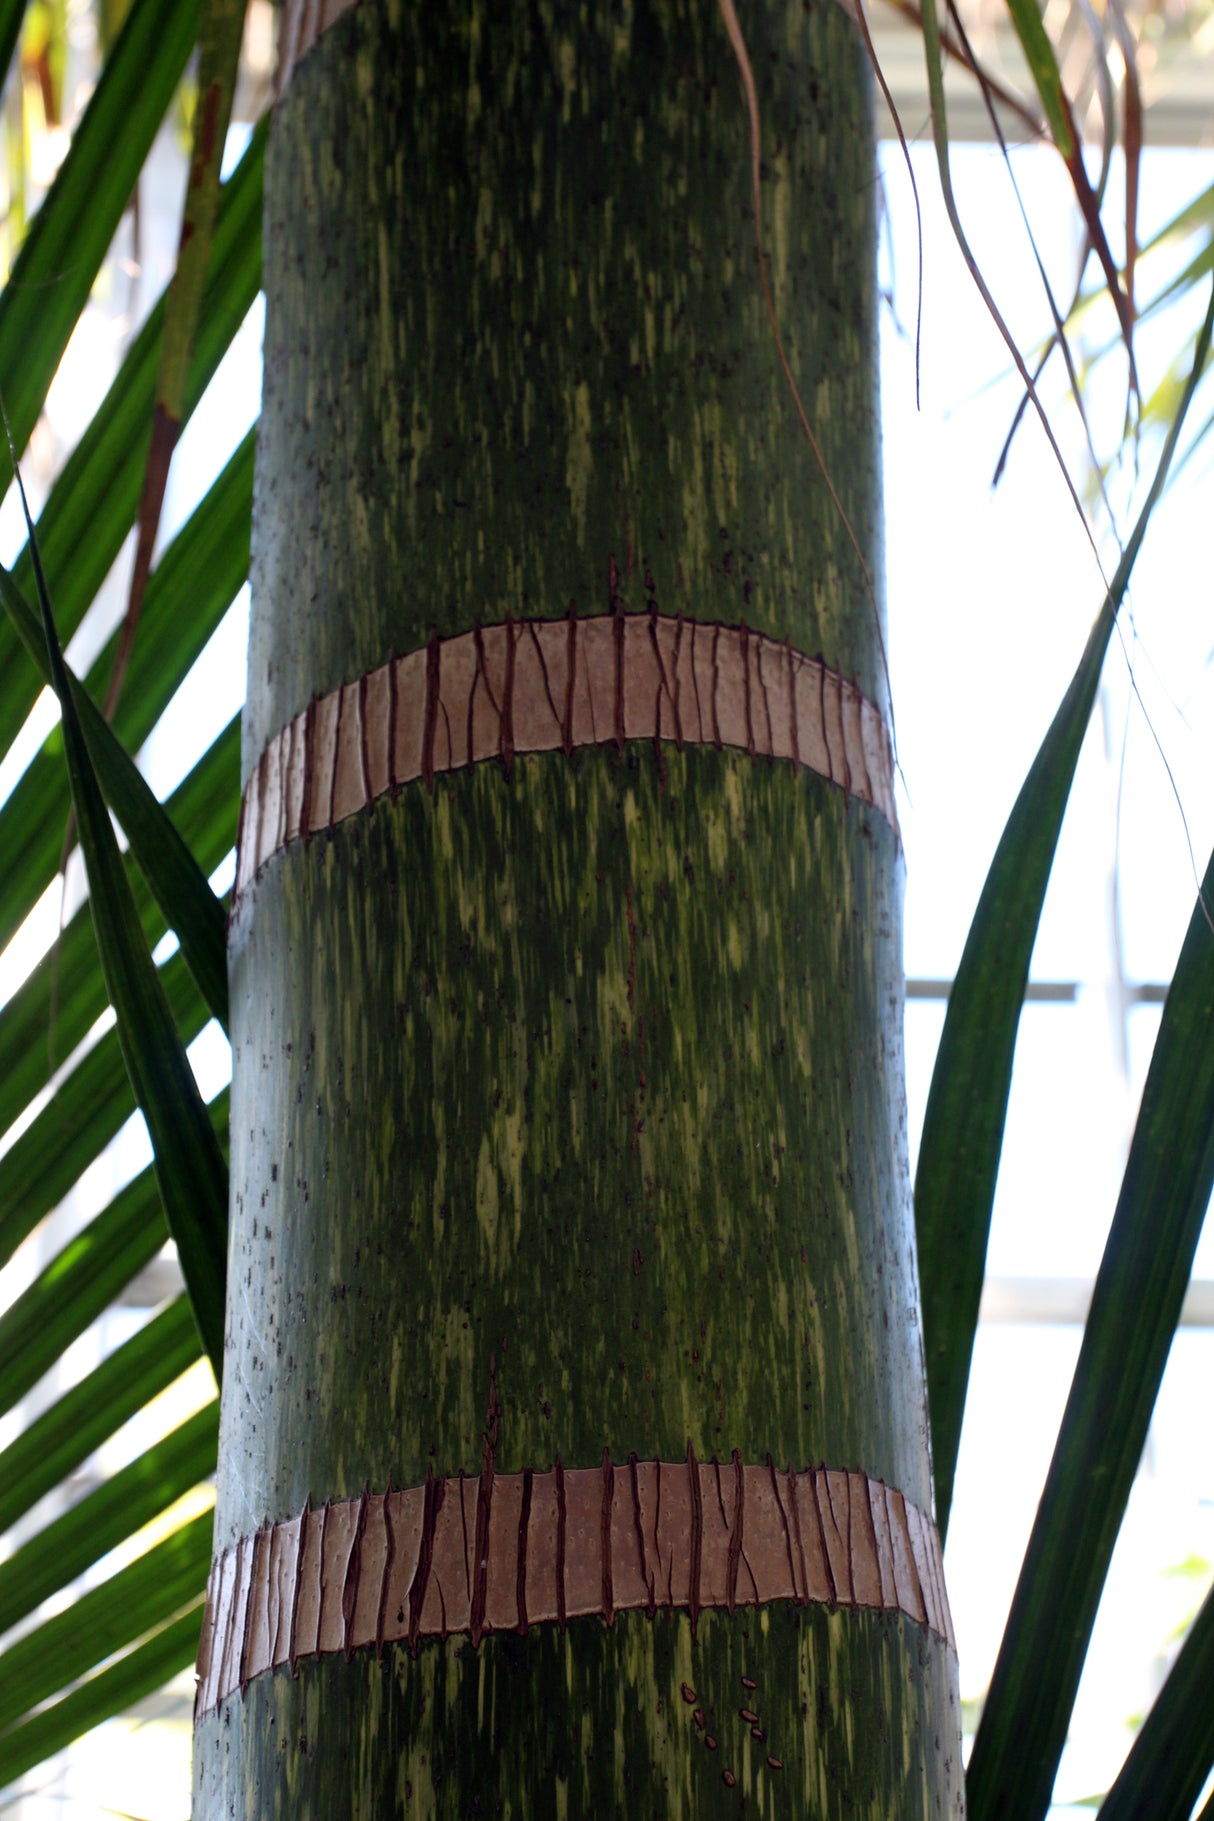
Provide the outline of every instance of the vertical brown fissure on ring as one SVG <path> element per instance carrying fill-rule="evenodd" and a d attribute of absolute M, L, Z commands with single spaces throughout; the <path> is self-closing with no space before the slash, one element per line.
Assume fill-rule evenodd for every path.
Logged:
<path fill-rule="evenodd" d="M 681 699 L 682 677 L 680 662 L 685 625 L 684 617 L 681 611 L 675 616 L 675 634 L 673 660 L 674 680 L 672 703 L 675 726 L 675 739 L 677 750 L 683 752 L 684 738 L 681 711 Z"/>
<path fill-rule="evenodd" d="M 420 1639 L 422 1609 L 429 1582 L 438 1509 L 442 1496 L 443 1482 L 435 1479 L 433 1469 L 429 1467 L 425 1487 L 417 1572 L 410 1593 L 408 1643 L 411 1654 L 416 1657 Z"/>
<path fill-rule="evenodd" d="M 814 1471 L 812 1488 L 814 1512 L 817 1520 L 818 1538 L 826 1577 L 829 1588 L 829 1604 L 832 1609 L 838 1606 L 839 1598 L 839 1590 L 828 1546 L 821 1503 L 822 1486 L 826 1477 L 825 1468 Z"/>
<path fill-rule="evenodd" d="M 655 1509 L 655 1552 L 659 1574 L 661 1569 L 661 1525 L 662 1503 L 662 1464 L 660 1460 L 655 1463 L 656 1490 Z M 672 1611 L 674 1606 L 673 1593 L 673 1546 L 668 1557 L 667 1580 L 667 1603 Z"/>
<path fill-rule="evenodd" d="M 819 658 L 819 692 L 821 727 L 827 762 L 827 776 L 832 783 L 836 782 L 834 758 L 831 748 L 827 702 L 827 668 L 824 659 Z"/>
<path fill-rule="evenodd" d="M 600 1514 L 600 1543 L 602 1566 L 602 1615 L 608 1628 L 614 1623 L 614 1597 L 612 1563 L 612 1509 L 614 1501 L 614 1467 L 606 1446 L 603 1450 L 601 1463 L 602 1483 Z"/>
<path fill-rule="evenodd" d="M 516 1594 L 517 1628 L 519 1635 L 525 1636 L 528 1631 L 527 1594 L 527 1550 L 533 1490 L 533 1470 L 529 1468 L 523 1470 L 521 1503 L 518 1533 L 518 1563 L 516 1579 Z"/>
<path fill-rule="evenodd" d="M 775 752 L 775 732 L 772 714 L 771 696 L 768 679 L 764 671 L 764 655 L 769 649 L 770 642 L 761 638 L 757 642 L 757 671 L 766 727 L 763 750 L 770 762 Z"/>
<path fill-rule="evenodd" d="M 365 672 L 359 679 L 358 687 L 360 776 L 365 800 L 370 801 L 373 795 L 371 779 L 367 719 L 367 701 L 369 678 Z M 283 801 L 285 810 L 286 795 L 284 790 Z"/>
<path fill-rule="evenodd" d="M 846 793 L 852 793 L 852 771 L 846 737 L 841 742 L 841 758 L 843 769 L 842 786 Z M 838 684 L 839 696 L 840 727 L 845 730 L 846 706 L 847 695 L 851 692 L 847 682 L 841 679 Z"/>
<path fill-rule="evenodd" d="M 557 1505 L 556 1576 L 556 1595 L 558 1626 L 562 1634 L 566 1629 L 566 1530 L 567 1516 L 563 1465 L 558 1451 L 555 1458 L 555 1481 Z"/>
<path fill-rule="evenodd" d="M 290 754 L 294 739 L 289 738 L 284 742 L 280 742 L 278 746 L 279 769 L 278 788 L 278 798 L 275 833 L 275 844 L 278 848 L 285 844 L 287 823 L 287 780 L 289 773 Z M 287 730 L 289 735 L 293 735 L 294 723 Z"/>
<path fill-rule="evenodd" d="M 398 794 L 401 782 L 397 773 L 397 743 L 399 704 L 399 662 L 393 656 L 388 662 L 388 692 L 389 706 L 388 713 L 387 772 L 390 794 L 394 801 Z"/>
<path fill-rule="evenodd" d="M 311 1495 L 306 1498 L 299 1520 L 298 1540 L 294 1566 L 294 1572 L 288 1642 L 288 1656 L 291 1679 L 297 1678 L 297 1640 L 299 1608 L 302 1589 L 302 1565 L 311 1510 Z"/>
<path fill-rule="evenodd" d="M 792 1585 L 794 1599 L 798 1598 L 796 1572 L 794 1562 L 790 1527 L 779 1486 L 778 1478 L 771 1453 L 768 1451 L 766 1458 L 772 1492 L 780 1517 L 783 1531 L 789 1574 Z"/>
<path fill-rule="evenodd" d="M 478 691 L 483 685 L 492 705 L 498 713 L 500 752 L 500 708 L 494 699 L 487 675 L 484 658 L 484 649 L 482 629 L 478 620 L 473 627 L 475 661 L 472 686 L 468 693 L 465 731 L 466 749 L 470 754 L 474 749 L 475 712 Z"/>
<path fill-rule="evenodd" d="M 793 1526 L 796 1540 L 797 1555 L 796 1559 L 800 1564 L 802 1587 L 801 1604 L 808 1604 L 810 1599 L 808 1569 L 800 1520 L 795 1471 L 790 1463 L 787 1469 Z M 793 1577 L 794 1599 L 796 1596 L 796 1577 L 794 1572 Z"/>
<path fill-rule="evenodd" d="M 659 617 L 657 612 L 656 603 L 652 603 L 648 619 L 648 626 L 650 645 L 658 678 L 656 689 L 654 716 L 654 732 L 655 750 L 660 755 L 663 713 L 663 698 L 670 702 L 671 708 L 672 730 L 677 744 L 681 744 L 677 738 L 678 722 L 677 709 L 667 672 L 658 634 Z"/>
<path fill-rule="evenodd" d="M 526 627 L 537 660 L 543 683 L 546 702 L 554 724 L 561 724 L 561 720 L 552 691 L 551 681 L 547 658 L 534 621 L 527 621 Z"/>
<path fill-rule="evenodd" d="M 238 1666 L 240 1687 L 243 1694 L 249 1679 L 249 1652 L 255 1607 L 253 1571 L 257 1564 L 257 1553 L 263 1537 L 268 1541 L 269 1529 L 268 1523 L 263 1529 L 255 1534 L 251 1541 L 251 1556 L 249 1593 L 245 1603 L 244 1621 Z"/>
<path fill-rule="evenodd" d="M 317 707 L 317 699 L 314 695 L 309 701 L 305 712 L 302 797 L 301 802 L 301 831 L 305 841 L 310 838 L 313 828 L 312 816 L 313 798 L 313 768 L 312 761 L 315 750 L 315 731 Z"/>
<path fill-rule="evenodd" d="M 478 1482 L 475 1536 L 475 1571 L 472 1604 L 471 1636 L 474 1646 L 479 1643 L 484 1631 L 488 1584 L 489 1531 L 490 1527 L 494 1478 L 493 1453 L 486 1447 L 485 1461 Z"/>
<path fill-rule="evenodd" d="M 504 699 L 501 715 L 500 751 L 505 777 L 510 778 L 515 751 L 514 742 L 514 711 L 516 640 L 513 617 L 508 613 L 505 622 L 506 660 Z"/>
<path fill-rule="evenodd" d="M 277 1657 L 278 1640 L 282 1614 L 282 1606 L 279 1576 L 271 1559 L 267 1605 L 267 1630 L 272 1656 Z M 277 1527 L 271 1528 L 267 1525 L 270 1551 L 273 1558 L 277 1538 L 279 1534 Z"/>
<path fill-rule="evenodd" d="M 913 1581 L 914 1592 L 925 1614 L 930 1614 L 931 1608 L 923 1582 L 913 1546 L 908 1551 L 908 1558 L 910 1570 Z M 909 1523 L 907 1527 L 909 1533 Z"/>
<path fill-rule="evenodd" d="M 392 1487 L 390 1479 L 383 1500 L 384 1548 L 380 1588 L 376 1612 L 375 1648 L 377 1660 L 382 1658 L 388 1597 L 396 1552 L 395 1526 L 392 1517 Z"/>
<path fill-rule="evenodd" d="M 567 665 L 565 711 L 562 733 L 562 749 L 566 758 L 571 757 L 574 748 L 573 739 L 573 712 L 577 651 L 577 616 L 576 603 L 571 600 L 567 617 L 567 637 L 566 641 Z"/>
<path fill-rule="evenodd" d="M 458 1474 L 457 1495 L 461 1526 L 462 1542 L 461 1560 L 464 1576 L 466 1596 L 471 1603 L 473 1597 L 473 1572 L 470 1560 L 469 1539 L 467 1525 L 467 1508 L 464 1496 L 465 1474 L 461 1468 Z"/>
<path fill-rule="evenodd" d="M 874 784 L 868 768 L 868 759 L 863 738 L 865 701 L 857 690 L 857 718 L 860 729 L 860 738 L 858 748 L 858 753 L 863 782 L 852 787 L 855 792 L 871 799 L 874 795 Z"/>
<path fill-rule="evenodd" d="M 625 647 L 626 621 L 618 597 L 614 592 L 615 570 L 613 557 L 612 563 L 613 598 L 612 625 L 615 663 L 614 686 L 614 735 L 617 752 L 622 754 L 626 739 L 625 722 Z"/>
<path fill-rule="evenodd" d="M 691 656 L 690 669 L 694 698 L 695 696 L 697 735 L 700 740 L 704 739 L 704 723 L 703 708 L 700 695 L 698 669 L 696 658 L 696 649 L 699 627 L 699 622 L 694 620 L 691 623 Z"/>
<path fill-rule="evenodd" d="M 335 808 L 338 768 L 342 747 L 342 727 L 345 690 L 341 689 L 335 692 L 336 706 L 336 715 L 333 736 L 333 747 L 329 771 L 327 805 L 324 821 L 326 831 L 330 833 L 335 825 Z"/>
<path fill-rule="evenodd" d="M 884 1576 L 882 1572 L 882 1557 L 878 1537 L 878 1522 L 873 1502 L 873 1487 L 867 1478 L 864 1483 L 864 1496 L 873 1557 L 877 1566 L 878 1586 L 883 1606 L 885 1602 L 885 1593 Z"/>
<path fill-rule="evenodd" d="M 692 1637 L 696 1636 L 701 1600 L 701 1574 L 703 1539 L 703 1521 L 702 1492 L 694 1449 L 689 1439 L 687 1450 L 688 1487 L 691 1511 L 691 1526 L 688 1605 Z"/>
<path fill-rule="evenodd" d="M 750 657 L 750 638 L 748 629 L 743 621 L 739 627 L 741 648 L 745 727 L 745 748 L 752 762 L 756 756 L 756 749 L 753 715 Z"/>
<path fill-rule="evenodd" d="M 732 1456 L 734 1471 L 734 1512 L 728 1547 L 727 1568 L 727 1609 L 732 1615 L 736 1604 L 738 1571 L 743 1551 L 745 1483 L 739 1451 L 735 1449 Z"/>
<path fill-rule="evenodd" d="M 790 639 L 786 635 L 784 646 L 788 680 L 788 708 L 790 724 L 790 733 L 794 765 L 799 767 L 802 763 L 799 739 L 799 719 L 797 711 L 796 690 L 796 680 L 800 661 L 799 654 L 794 654 Z"/>
<path fill-rule="evenodd" d="M 641 1576 L 647 1588 L 648 1597 L 645 1611 L 651 1620 L 656 1614 L 655 1578 L 647 1562 L 640 1492 L 637 1455 L 634 1451 L 629 1454 L 630 1489 L 632 1494 L 634 1531 L 636 1538 Z"/>
<path fill-rule="evenodd" d="M 440 682 L 440 642 L 436 631 L 432 631 L 426 650 L 426 685 L 423 729 L 421 775 L 425 787 L 433 791 L 435 774 L 435 738 L 439 704 Z"/>
<path fill-rule="evenodd" d="M 369 1487 L 365 1480 L 359 1499 L 356 1522 L 348 1556 L 341 1597 L 342 1625 L 342 1649 L 346 1662 L 350 1660 L 353 1648 L 353 1627 L 361 1575 L 363 1542 L 367 1519 Z"/>

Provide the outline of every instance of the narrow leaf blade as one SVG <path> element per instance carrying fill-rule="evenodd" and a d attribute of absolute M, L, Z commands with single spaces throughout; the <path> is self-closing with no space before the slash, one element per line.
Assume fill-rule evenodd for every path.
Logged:
<path fill-rule="evenodd" d="M 83 308 L 197 37 L 200 0 L 134 0 L 122 31 L 106 62 L 51 191 L 32 222 L 0 300 L 0 379 L 18 451 L 25 446 L 79 314 Z M 6 451 L 0 464 L 8 470 Z"/>
<path fill-rule="evenodd" d="M 1209 1693 L 1214 1686 L 1214 1595 L 1208 1594 L 1157 1698 L 1139 1730 L 1128 1757 L 1101 1808 L 1102 1821 L 1134 1821 L 1148 1813 L 1154 1821 L 1187 1821 L 1214 1762 L 1214 1704 Z"/>
<path fill-rule="evenodd" d="M 196 980 L 213 1014 L 226 1029 L 228 1020 L 225 913 L 171 819 L 81 684 L 62 664 L 62 675 L 71 695 L 88 759 L 129 839 L 170 926 L 176 930 Z M 0 567 L 0 601 L 31 656 L 41 645 L 41 668 L 49 682 L 55 681 L 45 641 L 37 638 L 37 620 L 7 571 Z"/>
<path fill-rule="evenodd" d="M 94 1727 L 152 1693 L 193 1661 L 198 1648 L 203 1606 L 201 1600 L 180 1617 L 78 1689 L 0 1739 L 0 1782 L 8 1784 Z"/>
<path fill-rule="evenodd" d="M 156 1255 L 168 1236 L 154 1173 L 150 1166 L 118 1193 L 108 1207 L 83 1229 L 0 1316 L 0 1413 L 12 1407 L 109 1305 L 124 1285 Z M 224 1089 L 209 1109 L 218 1132 L 227 1136 L 228 1092 Z"/>
<path fill-rule="evenodd" d="M 222 1377 L 227 1223 L 227 1169 L 144 938 L 121 856 L 89 756 L 68 673 L 60 649 L 31 519 L 19 473 L 17 477 L 27 520 L 53 682 L 60 701 L 65 746 L 100 955 L 130 1081 L 151 1137 L 158 1181 L 202 1339 L 218 1380 Z"/>
<path fill-rule="evenodd" d="M 947 1527 L 1021 1005 L 1060 827 L 1107 645 L 1152 513 L 1164 487 L 1189 404 L 1202 371 L 1214 321 L 1213 292 L 1189 382 L 1163 451 L 1154 480 L 1069 689 L 1020 792 L 994 857 L 955 978 L 929 1093 L 916 1177 L 915 1202 L 938 1521 L 942 1535 Z"/>
<path fill-rule="evenodd" d="M 22 1637 L 0 1656 L 0 1733 L 13 1726 L 51 1696 L 194 1603 L 205 1592 L 214 1516 L 209 1510 L 179 1528 L 98 1587 L 88 1591 L 69 1608 Z"/>
<path fill-rule="evenodd" d="M 1206 907 L 1214 892 L 1212 856 L 1168 994 L 1121 1190 L 1095 1287 L 1078 1362 L 969 1766 L 967 1784 L 970 1821 L 1043 1816 L 1049 1801 L 1104 1580 L 1141 1455 L 1214 1183 L 1214 945 Z"/>
<path fill-rule="evenodd" d="M 6 1631 L 161 1513 L 215 1471 L 218 1434 L 218 1404 L 214 1400 L 21 1546 L 0 1565 L 0 1632 Z"/>
<path fill-rule="evenodd" d="M 9 1527 L 115 1432 L 199 1358 L 198 1335 L 187 1300 L 179 1296 L 68 1392 L 51 1405 L 0 1454 L 0 1531 Z"/>
<path fill-rule="evenodd" d="M 106 701 L 107 718 L 111 716 L 122 685 L 150 571 L 172 455 L 181 426 L 191 360 L 218 207 L 220 173 L 234 95 L 245 13 L 244 0 L 204 0 L 199 42 L 198 95 L 194 116 L 193 140 L 176 268 L 167 296 L 150 445 L 138 518 L 138 533 L 125 622 Z"/>

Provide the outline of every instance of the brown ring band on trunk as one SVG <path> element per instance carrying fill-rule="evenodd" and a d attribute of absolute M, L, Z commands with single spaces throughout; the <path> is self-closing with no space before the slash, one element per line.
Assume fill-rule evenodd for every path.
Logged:
<path fill-rule="evenodd" d="M 491 1503 L 483 1498 L 482 1477 L 458 1475 L 411 1489 L 307 1506 L 301 1515 L 247 1535 L 212 1565 L 199 1653 L 196 1718 L 259 1675 L 317 1654 L 376 1649 L 395 1641 L 416 1650 L 420 1639 L 467 1632 L 472 1638 L 593 1615 L 610 1624 L 621 1611 L 733 1609 L 780 1600 L 901 1612 L 955 1649 L 935 1525 L 901 1493 L 861 1472 L 816 1468 L 776 1472 L 771 1464 L 700 1462 L 637 1461 L 547 1472 L 493 1473 Z"/>
<path fill-rule="evenodd" d="M 437 639 L 315 700 L 271 739 L 250 777 L 243 796 L 235 896 L 239 898 L 273 854 L 300 838 L 330 829 L 404 784 L 497 758 L 508 774 L 516 755 L 640 741 L 721 746 L 813 771 L 879 812 L 898 835 L 890 736 L 877 707 L 854 683 L 819 659 L 751 630 L 653 613 L 511 621 Z"/>

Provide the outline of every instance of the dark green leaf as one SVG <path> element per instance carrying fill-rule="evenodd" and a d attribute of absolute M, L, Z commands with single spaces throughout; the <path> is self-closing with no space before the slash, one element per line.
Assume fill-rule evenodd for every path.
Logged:
<path fill-rule="evenodd" d="M 53 1035 L 55 1056 L 67 1059 L 104 1011 L 107 1004 L 87 902 L 81 905 L 63 930 L 57 949 L 48 951 L 0 1012 L 0 1132 L 8 1130 L 54 1073 L 48 1033 Z M 212 872 L 233 847 L 237 814 L 239 750 L 239 720 L 236 716 L 165 805 L 204 873 Z M 165 925 L 137 868 L 128 860 L 128 872 L 150 948 L 164 935 Z"/>
<path fill-rule="evenodd" d="M 56 604 L 61 637 L 73 633 L 113 565 L 135 515 L 146 458 L 164 306 L 160 301 L 139 333 L 106 397 L 54 485 L 38 524 L 39 547 Z M 236 171 L 224 187 L 187 403 L 187 415 L 192 412 L 257 294 L 261 273 L 262 176 L 267 122 L 262 121 Z M 16 736 L 37 695 L 37 678 L 19 654 L 18 641 L 6 621 L 0 618 L 0 747 L 7 747 Z M 13 567 L 13 578 L 27 598 L 33 592 L 34 580 L 28 549 Z"/>
<path fill-rule="evenodd" d="M 37 1534 L 0 1564 L 0 1632 L 4 1632 L 166 1509 L 215 1470 L 218 1430 L 218 1405 L 213 1401 Z"/>
<path fill-rule="evenodd" d="M 1102 1821 L 1136 1821 L 1147 1815 L 1154 1821 L 1188 1821 L 1214 1760 L 1214 1592 L 1206 1598 L 1159 1695 L 1138 1732 L 1129 1755 L 1101 1809 Z"/>
<path fill-rule="evenodd" d="M 205 0 L 198 49 L 198 94 L 194 110 L 192 148 L 176 266 L 167 297 L 148 462 L 138 516 L 138 534 L 124 626 L 105 702 L 107 716 L 111 716 L 124 680 L 150 570 L 172 455 L 181 426 L 195 336 L 214 231 L 220 185 L 219 180 L 230 119 L 242 40 L 245 0 Z"/>
<path fill-rule="evenodd" d="M 246 578 L 254 437 L 251 431 L 162 559 L 149 591 L 143 647 L 132 679 L 134 700 L 118 731 L 135 741 L 144 738 Z M 213 1014 L 226 1026 L 227 1012 L 225 915 L 185 844 L 134 763 L 81 684 L 73 678 L 73 691 L 91 756 L 106 797 L 169 924 L 178 933 L 187 961 Z M 18 925 L 58 868 L 62 826 L 70 806 L 61 764 L 46 750 L 27 770 L 0 814 L 5 849 L 23 853 L 23 867 L 10 870 L 0 889 L 0 939 Z M 50 668 L 37 616 L 7 573 L 0 567 L 0 601 L 23 644 L 49 682 Z"/>
<path fill-rule="evenodd" d="M 0 1656 L 0 1732 L 6 1730 L 52 1695 L 197 1601 L 206 1588 L 214 1516 L 209 1510 L 176 1531 L 98 1587 L 83 1594 L 71 1607 L 27 1634 Z"/>
<path fill-rule="evenodd" d="M 915 1201 L 938 1522 L 943 1535 L 947 1526 L 1021 1004 L 1059 831 L 1109 639 L 1145 532 L 1163 488 L 1209 341 L 1214 315 L 1213 296 L 1193 371 L 1148 495 L 1071 683 L 1012 810 L 986 880 L 953 986 L 930 1088 L 916 1176 Z"/>
<path fill-rule="evenodd" d="M 6 1529 L 116 1431 L 199 1358 L 199 1340 L 187 1299 L 179 1296 L 74 1387 L 47 1409 L 0 1454 L 0 1530 Z"/>
<path fill-rule="evenodd" d="M 1214 1183 L 1214 936 L 1204 902 L 1197 901 L 1164 1009 L 1124 1178 L 1094 1293 L 1076 1370 L 970 1762 L 968 1778 L 969 1821 L 1032 1820 L 1046 1812 L 1107 1568 L 1142 1451 Z M 1214 857 L 1202 885 L 1206 903 L 1214 899 Z"/>
<path fill-rule="evenodd" d="M 22 483 L 18 472 L 54 685 L 60 703 L 65 749 L 99 952 L 129 1080 L 149 1130 L 158 1182 L 204 1346 L 219 1380 L 222 1376 L 227 1224 L 227 1169 L 144 937 L 116 838 L 92 766 L 54 624 L 52 608 Z"/>
<path fill-rule="evenodd" d="M 120 1035 L 112 1029 L 87 1053 L 0 1161 L 0 1260 L 6 1260 L 36 1224 L 59 1201 L 135 1109 L 135 1101 L 124 1070 Z M 175 1022 L 187 1043 L 203 1027 L 207 1016 L 181 956 L 174 955 L 162 970 L 163 984 Z"/>
<path fill-rule="evenodd" d="M 9 72 L 20 33 L 27 0 L 4 0 L 0 7 L 0 78 Z"/>
<path fill-rule="evenodd" d="M 1063 87 L 1061 74 L 1053 46 L 1045 29 L 1036 0 L 1007 0 L 1007 9 L 1015 28 L 1055 143 L 1064 158 L 1069 159 L 1076 149 L 1070 107 Z"/>
<path fill-rule="evenodd" d="M 112 1203 L 76 1235 L 0 1317 L 0 1411 L 11 1407 L 44 1375 L 72 1342 L 95 1320 L 137 1272 L 147 1265 L 169 1238 L 157 1187 L 150 1165 L 118 1194 Z M 218 1133 L 226 1140 L 229 1093 L 224 1089 L 209 1109 Z"/>
<path fill-rule="evenodd" d="M 0 1739 L 0 1783 L 9 1783 L 87 1731 L 160 1688 L 164 1682 L 191 1663 L 197 1651 L 203 1609 L 201 1601 L 147 1641 L 69 1695 Z"/>
<path fill-rule="evenodd" d="M 0 300 L 0 384 L 18 452 L 24 447 L 80 312 L 84 306 L 197 37 L 200 0 L 135 0 L 120 37 L 106 62 L 53 187 L 31 225 Z M 7 454 L 0 454 L 0 470 L 7 481 Z"/>

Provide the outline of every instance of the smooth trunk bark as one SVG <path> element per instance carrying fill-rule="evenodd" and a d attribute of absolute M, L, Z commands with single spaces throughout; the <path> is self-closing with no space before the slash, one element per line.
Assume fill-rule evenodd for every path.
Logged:
<path fill-rule="evenodd" d="M 242 886 L 232 925 L 234 1207 L 215 1586 L 196 1741 L 196 1818 L 412 1815 L 943 1817 L 963 1809 L 955 1671 L 929 1532 L 930 1488 L 901 1063 L 900 849 L 877 783 L 887 699 L 876 603 L 800 424 L 777 355 L 756 266 L 747 108 L 720 10 L 708 1 L 414 6 L 362 0 L 302 51 L 276 111 L 269 165 L 265 400 L 258 461 Z M 752 6 L 743 20 L 762 119 L 762 228 L 779 326 L 837 493 L 874 574 L 881 568 L 875 361 L 874 172 L 864 56 L 853 24 L 835 3 Z M 794 686 L 812 674 L 825 722 L 820 758 L 808 696 L 798 723 Z M 683 1516 L 653 1513 L 654 1461 Z M 648 662 L 629 616 L 653 629 Z"/>

